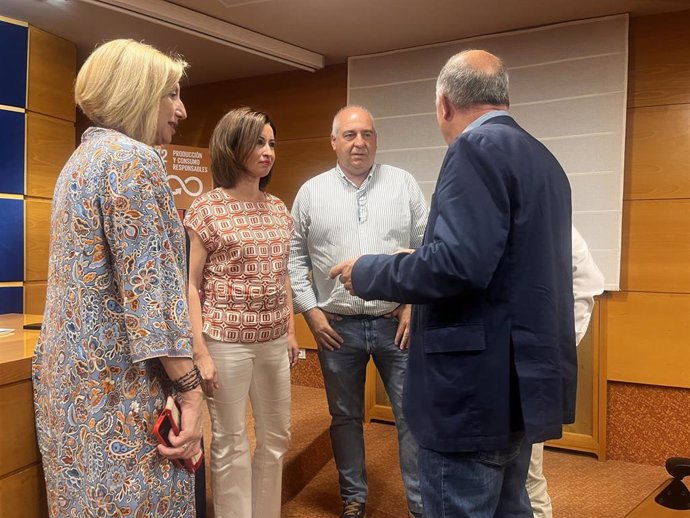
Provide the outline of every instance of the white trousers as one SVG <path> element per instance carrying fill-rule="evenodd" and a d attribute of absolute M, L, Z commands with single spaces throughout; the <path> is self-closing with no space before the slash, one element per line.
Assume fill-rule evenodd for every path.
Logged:
<path fill-rule="evenodd" d="M 239 344 L 207 340 L 208 349 L 217 369 L 220 386 L 207 401 L 212 423 L 211 466 L 215 518 L 280 518 L 283 461 L 290 439 L 290 373 L 287 349 L 287 335 L 272 341 L 253 344 Z M 246 425 L 247 396 L 250 400 L 255 423 L 256 447 L 252 461 Z"/>
<path fill-rule="evenodd" d="M 534 518 L 552 518 L 552 509 L 551 500 L 547 491 L 547 483 L 542 471 L 543 463 L 543 459 L 544 443 L 537 443 L 532 445 L 532 451 L 526 484 L 526 488 L 529 496 L 534 516 Z"/>

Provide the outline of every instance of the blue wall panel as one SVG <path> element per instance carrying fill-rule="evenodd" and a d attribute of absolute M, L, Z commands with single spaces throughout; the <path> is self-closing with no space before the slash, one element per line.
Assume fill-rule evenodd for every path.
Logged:
<path fill-rule="evenodd" d="M 23 200 L 11 199 L 4 199 L 0 198 L 0 282 L 15 282 L 24 280 L 24 204 Z"/>
<path fill-rule="evenodd" d="M 27 27 L 0 21 L 0 62 L 2 66 L 2 80 L 0 84 L 0 104 L 23 108 L 26 107 L 27 58 L 28 32 Z"/>
<path fill-rule="evenodd" d="M 23 313 L 23 287 L 0 287 L 0 314 L 11 313 Z"/>
<path fill-rule="evenodd" d="M 0 193 L 23 194 L 24 188 L 25 133 L 25 113 L 0 110 Z"/>

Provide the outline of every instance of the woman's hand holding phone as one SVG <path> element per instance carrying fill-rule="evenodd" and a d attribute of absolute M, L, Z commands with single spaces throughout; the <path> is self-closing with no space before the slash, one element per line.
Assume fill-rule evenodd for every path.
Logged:
<path fill-rule="evenodd" d="M 162 455 L 176 462 L 178 466 L 183 466 L 190 471 L 194 472 L 202 461 L 201 440 L 202 435 L 201 424 L 201 405 L 203 401 L 203 394 L 200 387 L 193 390 L 181 393 L 179 406 L 170 396 L 153 430 L 159 441 L 158 450 Z"/>

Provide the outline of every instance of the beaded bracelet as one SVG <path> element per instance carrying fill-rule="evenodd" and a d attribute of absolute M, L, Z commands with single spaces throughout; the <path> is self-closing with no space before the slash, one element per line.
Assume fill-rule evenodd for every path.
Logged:
<path fill-rule="evenodd" d="M 175 389 L 179 392 L 186 392 L 194 389 L 202 383 L 203 379 L 199 369 L 197 365 L 194 365 L 192 369 L 178 379 L 173 381 L 173 385 Z"/>

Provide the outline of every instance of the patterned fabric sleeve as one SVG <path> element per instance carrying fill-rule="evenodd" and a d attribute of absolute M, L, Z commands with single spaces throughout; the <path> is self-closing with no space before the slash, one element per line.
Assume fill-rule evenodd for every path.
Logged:
<path fill-rule="evenodd" d="M 122 313 L 129 340 L 130 353 L 134 362 L 162 356 L 191 357 L 191 325 L 189 321 L 185 296 L 184 268 L 184 243 L 183 230 L 177 217 L 160 159 L 152 149 L 134 146 L 131 153 L 112 153 L 107 163 L 108 170 L 103 191 L 102 206 L 104 232 L 111 251 L 113 275 L 121 296 L 122 306 L 114 300 L 106 301 L 112 311 Z"/>
<path fill-rule="evenodd" d="M 208 253 L 213 249 L 213 235 L 211 226 L 207 223 L 212 223 L 212 221 L 207 221 L 203 214 L 209 211 L 203 211 L 204 207 L 209 207 L 210 203 L 206 196 L 202 195 L 195 199 L 190 208 L 186 211 L 184 221 L 184 226 L 189 229 L 193 230 L 200 238 Z"/>
<path fill-rule="evenodd" d="M 291 213 L 285 204 L 280 199 L 281 209 L 284 214 L 285 214 L 287 223 L 290 240 L 294 234 L 295 227 L 294 226 L 294 221 L 292 217 Z"/>

